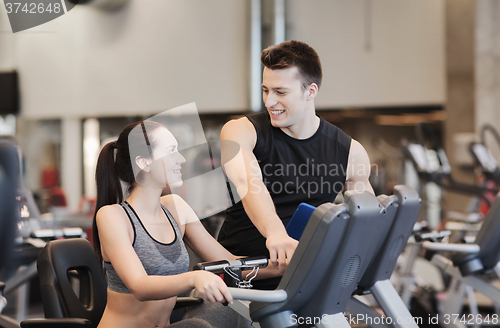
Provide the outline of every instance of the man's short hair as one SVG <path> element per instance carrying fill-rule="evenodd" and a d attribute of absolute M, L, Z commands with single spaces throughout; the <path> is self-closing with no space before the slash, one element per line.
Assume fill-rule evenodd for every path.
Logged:
<path fill-rule="evenodd" d="M 298 68 L 300 74 L 300 78 L 304 89 L 308 87 L 312 83 L 316 83 L 319 89 L 322 78 L 322 73 L 321 62 L 317 53 L 314 49 L 305 43 L 295 40 L 290 40 L 264 49 L 261 55 L 261 61 L 264 66 L 270 69 L 286 69 L 294 66 Z"/>

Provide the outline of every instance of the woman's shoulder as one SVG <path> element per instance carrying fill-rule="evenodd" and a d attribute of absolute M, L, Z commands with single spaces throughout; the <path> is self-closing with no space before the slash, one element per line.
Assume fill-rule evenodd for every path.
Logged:
<path fill-rule="evenodd" d="M 102 213 L 102 214 L 107 213 L 114 213 L 120 211 L 124 212 L 123 211 L 122 206 L 119 204 L 113 204 L 109 205 L 105 205 L 100 208 L 97 213 L 99 214 Z"/>
<path fill-rule="evenodd" d="M 107 205 L 100 208 L 96 214 L 96 223 L 99 233 L 101 239 L 105 236 L 114 240 L 124 237 L 130 239 L 131 243 L 134 238 L 134 229 L 132 223 L 124 209 L 118 204 L 114 204 L 112 205 Z"/>
<path fill-rule="evenodd" d="M 182 215 L 185 211 L 186 206 L 189 206 L 183 198 L 178 195 L 174 194 L 170 194 L 161 197 L 161 204 L 166 207 L 169 212 L 173 215 L 177 222 L 182 216 Z"/>
<path fill-rule="evenodd" d="M 109 220 L 114 221 L 121 221 L 128 218 L 127 217 L 127 216 L 121 205 L 117 204 L 113 204 L 111 205 L 107 205 L 103 206 L 98 210 L 96 214 L 96 218 L 97 222 L 98 222 L 104 219 L 107 221 Z"/>
<path fill-rule="evenodd" d="M 178 225 L 184 225 L 188 223 L 193 221 L 193 219 L 197 217 L 194 211 L 184 199 L 178 195 L 174 194 L 169 194 L 161 197 L 161 202 L 174 217 Z"/>
<path fill-rule="evenodd" d="M 161 202 L 164 206 L 168 208 L 171 207 L 184 208 L 189 206 L 185 200 L 180 196 L 176 194 L 169 194 L 161 197 Z"/>

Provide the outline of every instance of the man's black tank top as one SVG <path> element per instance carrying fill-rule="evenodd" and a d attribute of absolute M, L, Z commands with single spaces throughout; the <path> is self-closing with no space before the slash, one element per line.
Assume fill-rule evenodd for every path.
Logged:
<path fill-rule="evenodd" d="M 338 128 L 321 118 L 319 127 L 314 135 L 306 139 L 296 139 L 289 136 L 280 129 L 272 126 L 267 112 L 246 116 L 254 126 L 257 134 L 257 140 L 253 152 L 257 159 L 262 173 L 263 181 L 273 200 L 278 215 L 286 226 L 297 207 L 302 202 L 315 206 L 328 202 L 333 202 L 337 195 L 341 191 L 346 180 L 347 167 L 351 138 Z M 226 210 L 226 218 L 223 224 L 218 238 L 222 245 L 235 255 L 242 256 L 270 256 L 265 244 L 265 239 L 252 223 L 244 210 L 242 203 L 238 202 Z M 275 289 L 281 278 L 273 278 L 251 282 L 257 289 Z"/>

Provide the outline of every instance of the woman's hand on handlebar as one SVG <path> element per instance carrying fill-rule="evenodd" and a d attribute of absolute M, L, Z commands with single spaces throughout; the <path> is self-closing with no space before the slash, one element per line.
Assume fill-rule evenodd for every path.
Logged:
<path fill-rule="evenodd" d="M 200 293 L 203 298 L 208 300 L 213 303 L 215 302 L 226 303 L 224 302 L 233 303 L 233 298 L 229 291 L 228 287 L 220 277 L 212 273 L 207 271 L 198 270 L 190 272 L 193 276 L 193 285 L 196 290 Z"/>

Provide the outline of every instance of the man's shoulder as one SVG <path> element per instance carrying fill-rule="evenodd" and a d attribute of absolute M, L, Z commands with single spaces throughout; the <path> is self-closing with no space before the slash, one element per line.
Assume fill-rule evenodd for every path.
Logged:
<path fill-rule="evenodd" d="M 249 119 L 245 116 L 242 117 L 234 119 L 232 119 L 224 124 L 221 131 L 221 135 L 226 134 L 232 135 L 237 134 L 245 134 L 249 132 L 255 131 L 255 129 L 253 125 Z"/>
<path fill-rule="evenodd" d="M 353 139 L 340 128 L 333 124 L 325 120 L 324 121 L 324 126 L 323 124 L 322 134 L 332 140 L 339 143 L 345 147 L 349 150 L 351 145 L 351 140 Z"/>
<path fill-rule="evenodd" d="M 268 129 L 272 126 L 271 125 L 269 114 L 265 111 L 263 112 L 246 115 L 246 117 L 250 123 L 251 122 L 255 129 L 263 131 Z"/>
<path fill-rule="evenodd" d="M 244 145 L 253 147 L 257 138 L 255 129 L 251 122 L 245 117 L 235 119 L 231 120 L 224 124 L 221 131 L 220 136 L 220 140 L 228 140 L 238 142 L 240 146 Z"/>

